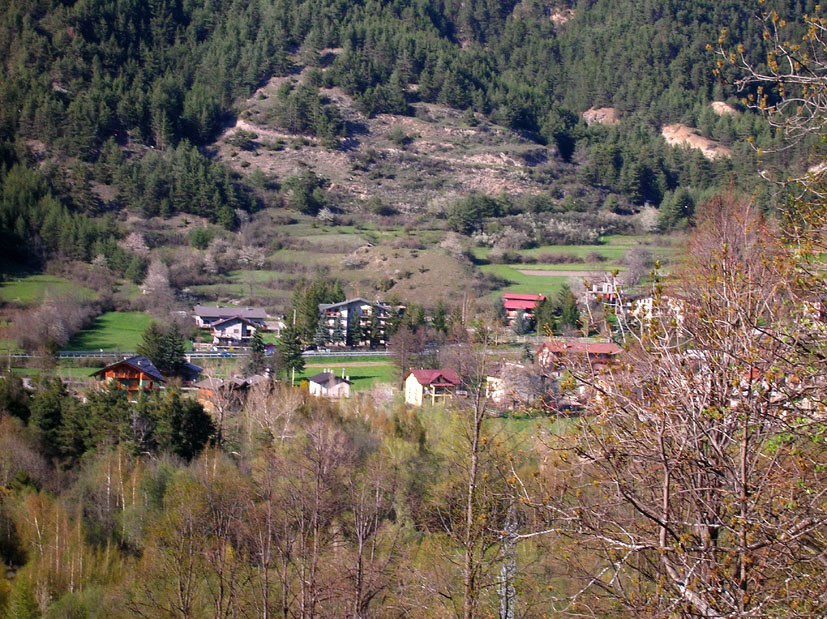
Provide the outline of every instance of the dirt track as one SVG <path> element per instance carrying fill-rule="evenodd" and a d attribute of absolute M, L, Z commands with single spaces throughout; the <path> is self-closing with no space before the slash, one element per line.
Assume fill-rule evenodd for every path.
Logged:
<path fill-rule="evenodd" d="M 601 276 L 608 272 L 600 272 L 581 270 L 531 270 L 517 269 L 519 273 L 530 276 L 567 277 Z"/>

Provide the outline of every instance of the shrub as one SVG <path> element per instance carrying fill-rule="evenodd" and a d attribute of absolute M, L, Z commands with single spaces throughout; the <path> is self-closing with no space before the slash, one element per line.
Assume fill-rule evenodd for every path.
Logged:
<path fill-rule="evenodd" d="M 573 254 L 559 253 L 545 252 L 537 255 L 537 262 L 544 264 L 569 264 L 582 263 L 584 262 L 583 258 Z"/>

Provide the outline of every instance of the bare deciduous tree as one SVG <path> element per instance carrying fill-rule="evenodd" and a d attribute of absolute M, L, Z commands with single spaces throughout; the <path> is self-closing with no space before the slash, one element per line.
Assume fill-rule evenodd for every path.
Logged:
<path fill-rule="evenodd" d="M 555 465 L 545 469 L 546 482 L 539 495 L 524 494 L 546 516 L 549 530 L 572 542 L 567 561 L 578 588 L 567 599 L 599 614 L 673 615 L 690 616 L 769 616 L 781 610 L 789 616 L 823 615 L 827 602 L 822 583 L 827 570 L 827 475 L 823 467 L 827 451 L 819 436 L 825 410 L 824 381 L 827 376 L 823 338 L 801 328 L 805 311 L 790 286 L 797 266 L 784 247 L 779 247 L 750 206 L 729 196 L 708 204 L 688 253 L 690 261 L 681 276 L 689 310 L 686 318 L 687 344 L 677 348 L 665 329 L 648 331 L 613 373 L 579 373 L 576 377 L 598 392 L 577 436 L 543 450 L 543 457 Z"/>

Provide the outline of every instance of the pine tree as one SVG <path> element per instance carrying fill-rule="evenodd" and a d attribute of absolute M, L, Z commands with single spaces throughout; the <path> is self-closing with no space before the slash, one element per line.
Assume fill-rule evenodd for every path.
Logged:
<path fill-rule="evenodd" d="M 447 332 L 447 320 L 446 311 L 442 300 L 440 299 L 437 304 L 432 323 L 435 330 L 443 333 Z"/>
<path fill-rule="evenodd" d="M 150 405 L 149 410 L 155 421 L 155 437 L 159 451 L 172 453 L 186 460 L 190 460 L 198 454 L 213 436 L 215 432 L 215 427 L 210 417 L 204 410 L 201 404 L 189 398 L 183 398 L 179 390 L 167 390 L 160 398 L 156 406 Z"/>
<path fill-rule="evenodd" d="M 329 340 L 330 336 L 325 317 L 320 315 L 316 330 L 314 334 L 313 341 L 314 346 L 318 349 L 324 348 Z"/>
<path fill-rule="evenodd" d="M 331 339 L 335 345 L 341 345 L 346 344 L 348 336 L 347 329 L 345 321 L 341 319 L 337 319 L 335 322 L 333 331 Z"/>
<path fill-rule="evenodd" d="M 164 338 L 164 333 L 159 324 L 153 321 L 143 332 L 142 339 L 136 350 L 138 354 L 147 358 L 160 369 L 160 364 L 163 358 Z"/>
<path fill-rule="evenodd" d="M 560 317 L 559 322 L 561 326 L 566 325 L 573 327 L 578 327 L 580 323 L 580 314 L 575 296 L 567 285 L 564 285 L 558 294 L 558 306 L 560 309 Z"/>
<path fill-rule="evenodd" d="M 256 330 L 251 338 L 246 367 L 247 374 L 258 374 L 264 371 L 266 365 L 265 352 L 265 348 L 263 340 L 259 330 Z"/>
<path fill-rule="evenodd" d="M 300 372 L 304 369 L 304 359 L 302 355 L 303 349 L 300 334 L 294 325 L 290 325 L 281 331 L 278 347 L 278 355 L 282 365 L 288 377 L 293 370 Z"/>
<path fill-rule="evenodd" d="M 177 323 L 174 321 L 162 339 L 162 351 L 161 364 L 158 368 L 163 372 L 174 374 L 178 373 L 186 361 L 184 338 Z"/>
<path fill-rule="evenodd" d="M 349 322 L 347 332 L 346 338 L 348 346 L 356 347 L 360 346 L 365 339 L 365 335 L 363 327 L 361 323 L 361 316 L 358 311 L 352 322 Z"/>
<path fill-rule="evenodd" d="M 66 393 L 60 380 L 56 379 L 44 384 L 43 388 L 33 397 L 30 406 L 31 414 L 29 423 L 44 455 L 48 458 L 57 458 L 61 456 L 60 441 L 60 434 L 63 422 L 65 405 L 68 404 Z"/>

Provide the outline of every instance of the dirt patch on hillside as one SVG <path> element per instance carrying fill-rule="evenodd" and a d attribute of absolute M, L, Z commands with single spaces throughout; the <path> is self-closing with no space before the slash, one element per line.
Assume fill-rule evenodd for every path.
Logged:
<path fill-rule="evenodd" d="M 566 9 L 556 9 L 551 12 L 549 16 L 551 21 L 556 25 L 560 25 L 564 24 L 574 18 L 575 14 L 573 9 L 568 8 Z"/>
<path fill-rule="evenodd" d="M 673 124 L 662 127 L 662 134 L 668 144 L 675 146 L 686 146 L 700 150 L 707 159 L 713 160 L 722 157 L 731 157 L 731 150 L 727 147 L 715 141 L 700 135 L 696 129 L 680 124 Z"/>
<path fill-rule="evenodd" d="M 711 107 L 714 113 L 720 116 L 729 115 L 733 115 L 737 114 L 737 110 L 728 104 L 722 101 L 715 101 L 711 103 Z"/>
<path fill-rule="evenodd" d="M 313 137 L 295 135 L 274 126 L 271 121 L 277 91 L 286 82 L 300 83 L 301 75 L 273 78 L 242 104 L 238 119 L 221 134 L 212 150 L 241 174 L 249 174 L 258 169 L 277 181 L 308 168 L 331 181 L 331 188 L 342 206 L 357 205 L 375 196 L 403 212 L 421 212 L 431 200 L 447 193 L 483 192 L 491 195 L 537 193 L 544 187 L 532 178 L 532 168 L 555 168 L 563 165 L 554 146 L 543 146 L 510 130 L 484 121 L 475 127 L 467 126 L 463 112 L 434 104 L 416 103 L 416 116 L 379 115 L 370 119 L 360 113 L 352 99 L 338 88 L 320 89 L 319 95 L 335 104 L 351 131 L 339 148 L 325 148 Z M 243 149 L 231 144 L 232 136 L 243 129 L 257 136 L 251 148 Z M 398 139 L 399 129 L 405 134 L 404 143 Z"/>
<path fill-rule="evenodd" d="M 591 108 L 583 112 L 582 116 L 587 125 L 597 124 L 610 125 L 610 126 L 617 125 L 620 121 L 620 117 L 618 112 L 615 108 L 607 107 L 601 108 Z"/>

